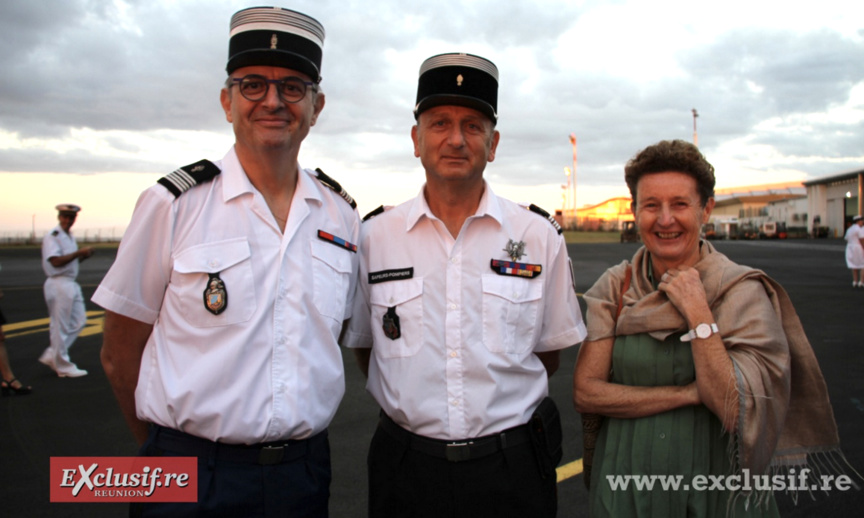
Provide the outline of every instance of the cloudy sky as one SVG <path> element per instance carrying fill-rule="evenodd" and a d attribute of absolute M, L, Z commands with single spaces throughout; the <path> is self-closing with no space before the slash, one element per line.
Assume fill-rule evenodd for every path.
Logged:
<path fill-rule="evenodd" d="M 466 51 L 489 58 L 500 68 L 499 129 L 502 135 L 496 159 L 485 172 L 496 193 L 552 209 L 561 209 L 565 167 L 572 167 L 571 133 L 578 137 L 577 204 L 583 206 L 626 193 L 622 165 L 640 149 L 663 138 L 693 139 L 693 108 L 697 108 L 698 145 L 717 169 L 718 188 L 812 178 L 864 168 L 864 3 L 828 0 L 805 3 L 753 0 L 703 3 L 697 0 L 555 1 L 471 0 L 453 1 L 298 0 L 276 4 L 308 13 L 326 28 L 322 86 L 327 96 L 326 108 L 301 150 L 301 165 L 321 168 L 344 185 L 365 212 L 381 204 L 396 204 L 416 194 L 424 178 L 409 137 L 418 69 L 424 58 L 443 52 Z M 224 0 L 2 0 L 0 12 L 0 234 L 35 229 L 40 234 L 55 224 L 54 204 L 73 201 L 84 206 L 77 228 L 123 231 L 139 191 L 175 168 L 204 158 L 221 159 L 234 140 L 218 101 L 227 56 L 228 24 L 232 12 L 261 3 Z"/>

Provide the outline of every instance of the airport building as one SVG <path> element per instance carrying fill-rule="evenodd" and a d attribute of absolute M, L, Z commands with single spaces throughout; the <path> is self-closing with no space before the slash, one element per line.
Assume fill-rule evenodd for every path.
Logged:
<path fill-rule="evenodd" d="M 864 168 L 801 182 L 789 182 L 718 189 L 714 192 L 716 202 L 710 224 L 706 226 L 706 236 L 712 238 L 807 237 L 838 238 L 843 236 L 854 215 L 864 213 Z M 621 231 L 634 219 L 630 209 L 630 197 L 615 197 L 596 205 L 579 208 L 575 219 L 571 211 L 557 211 L 556 217 L 565 228 L 592 231 Z"/>

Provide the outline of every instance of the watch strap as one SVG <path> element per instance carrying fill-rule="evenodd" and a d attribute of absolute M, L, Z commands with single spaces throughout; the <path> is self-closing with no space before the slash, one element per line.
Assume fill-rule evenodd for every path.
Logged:
<path fill-rule="evenodd" d="M 681 336 L 680 340 L 683 342 L 687 342 L 691 341 L 697 337 L 697 333 L 696 328 L 692 328 L 688 332 Z M 716 323 L 710 323 L 712 324 L 705 323 L 701 323 L 695 327 L 697 328 L 703 324 L 709 327 L 710 333 L 704 338 L 709 338 L 711 335 L 719 332 L 719 329 Z"/>

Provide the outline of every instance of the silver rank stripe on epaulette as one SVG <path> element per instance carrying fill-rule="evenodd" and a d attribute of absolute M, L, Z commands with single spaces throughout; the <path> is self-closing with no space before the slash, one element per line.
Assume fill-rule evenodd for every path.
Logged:
<path fill-rule="evenodd" d="M 551 216 L 547 216 L 547 218 L 546 219 L 550 221 L 555 229 L 560 233 L 564 230 L 563 229 L 557 221 Z"/>
<path fill-rule="evenodd" d="M 340 184 L 340 191 L 338 194 L 346 200 L 352 207 L 356 207 L 356 203 L 352 196 L 345 191 Z"/>
<path fill-rule="evenodd" d="M 543 217 L 553 225 L 559 235 L 563 233 L 563 229 L 553 216 L 543 209 L 538 206 L 534 204 L 529 204 L 526 208 L 531 211 Z"/>
<path fill-rule="evenodd" d="M 178 169 L 167 175 L 163 178 L 173 184 L 181 193 L 186 191 L 197 184 L 197 181 L 188 173 L 183 168 L 178 168 Z M 192 172 L 203 170 L 204 166 L 203 165 L 199 165 L 194 168 Z"/>
<path fill-rule="evenodd" d="M 221 171 L 218 166 L 208 160 L 201 160 L 199 162 L 181 167 L 156 181 L 170 191 L 176 198 L 197 185 L 208 182 L 221 173 Z"/>
<path fill-rule="evenodd" d="M 344 199 L 352 208 L 356 209 L 357 203 L 338 182 L 323 172 L 319 167 L 314 170 L 317 174 L 317 179 Z"/>

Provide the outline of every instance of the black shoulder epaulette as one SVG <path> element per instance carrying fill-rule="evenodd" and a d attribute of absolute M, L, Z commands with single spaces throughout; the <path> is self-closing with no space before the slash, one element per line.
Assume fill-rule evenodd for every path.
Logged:
<path fill-rule="evenodd" d="M 363 223 L 364 222 L 384 212 L 385 210 L 384 206 L 382 205 L 381 205 L 367 214 L 362 218 Z"/>
<path fill-rule="evenodd" d="M 339 183 L 324 173 L 319 167 L 314 170 L 316 171 L 318 180 L 338 194 L 350 204 L 352 208 L 356 209 L 356 202 L 342 187 Z"/>
<path fill-rule="evenodd" d="M 557 230 L 558 234 L 562 234 L 563 230 L 559 223 L 545 210 L 531 203 L 528 208 L 529 210 L 542 216 L 548 220 L 553 226 Z"/>
<path fill-rule="evenodd" d="M 215 164 L 206 159 L 178 169 L 158 180 L 158 183 L 164 186 L 177 197 L 191 188 L 199 184 L 207 182 L 211 180 L 222 172 Z"/>

